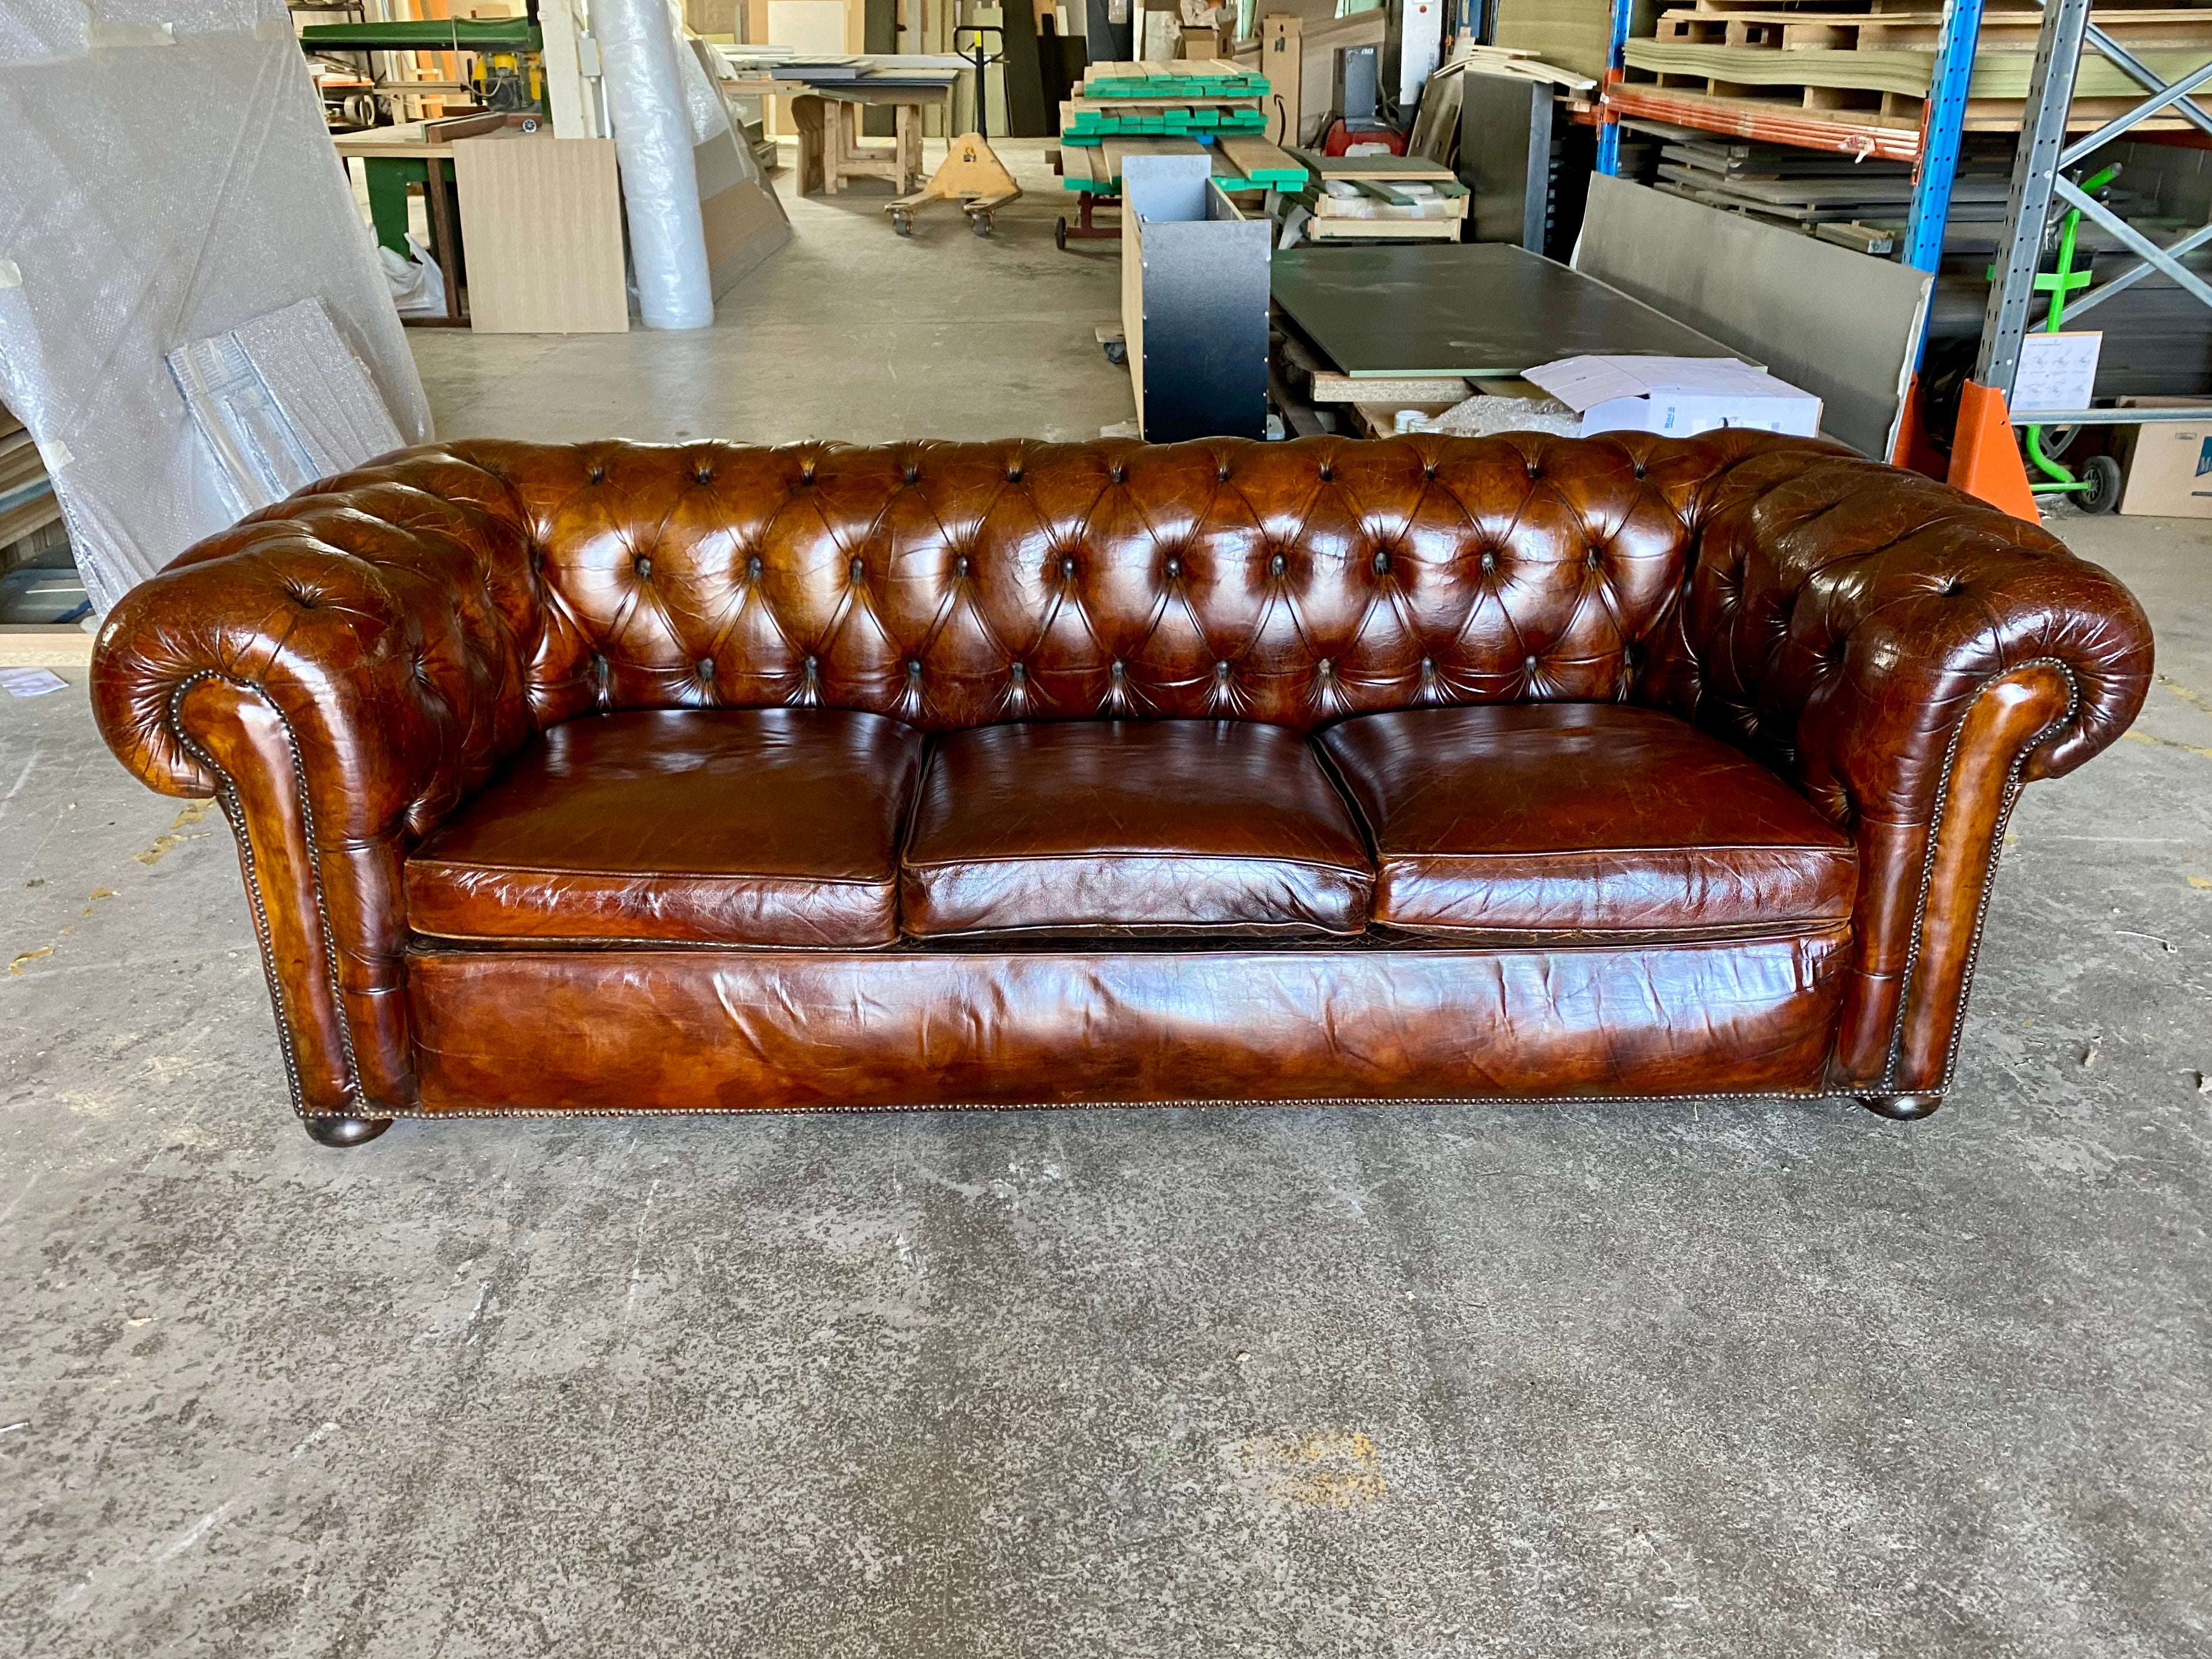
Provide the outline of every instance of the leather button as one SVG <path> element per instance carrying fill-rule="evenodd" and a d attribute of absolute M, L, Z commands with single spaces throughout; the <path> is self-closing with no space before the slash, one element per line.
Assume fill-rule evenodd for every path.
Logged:
<path fill-rule="evenodd" d="M 1214 677 L 1217 682 L 1225 683 L 1230 678 L 1231 673 L 1231 665 L 1227 660 L 1220 660 L 1216 663 L 1214 669 Z"/>
<path fill-rule="evenodd" d="M 1109 468 L 1109 477 L 1111 482 L 1117 484 L 1122 483 L 1125 480 L 1125 471 L 1123 467 L 1118 464 Z"/>
<path fill-rule="evenodd" d="M 1007 482 L 1014 483 L 1020 483 L 1023 476 L 1021 469 L 1018 466 L 1009 469 L 1006 475 Z"/>
<path fill-rule="evenodd" d="M 803 466 L 799 481 L 800 486 L 811 486 L 815 481 L 815 466 L 810 463 Z"/>
<path fill-rule="evenodd" d="M 1373 556 L 1372 566 L 1374 572 L 1378 575 L 1387 574 L 1390 567 L 1390 557 L 1387 551 L 1378 550 Z"/>
<path fill-rule="evenodd" d="M 636 575 L 642 580 L 649 580 L 652 574 L 652 562 L 649 556 L 640 556 L 634 562 L 634 569 Z"/>
<path fill-rule="evenodd" d="M 903 477 L 905 483 L 913 484 L 918 481 L 919 474 L 919 468 L 911 463 L 903 468 Z"/>
<path fill-rule="evenodd" d="M 1166 561 L 1165 568 L 1166 574 L 1171 578 L 1179 577 L 1182 571 L 1182 564 L 1179 557 L 1171 556 Z"/>
<path fill-rule="evenodd" d="M 851 562 L 849 568 L 850 580 L 856 583 L 865 580 L 866 568 L 863 560 L 855 556 Z"/>
<path fill-rule="evenodd" d="M 1324 463 L 1319 467 L 1318 477 L 1321 481 L 1326 483 L 1333 480 L 1333 465 Z"/>
<path fill-rule="evenodd" d="M 1018 660 L 1010 665 L 1009 672 L 1012 680 L 1018 683 L 1024 682 L 1026 676 L 1025 665 L 1022 663 Z"/>
<path fill-rule="evenodd" d="M 700 659 L 696 665 L 696 675 L 702 680 L 710 680 L 714 677 L 715 665 L 711 658 Z"/>
<path fill-rule="evenodd" d="M 1425 656 L 1421 660 L 1420 666 L 1420 672 L 1425 677 L 1433 675 L 1436 668 L 1432 658 Z"/>
<path fill-rule="evenodd" d="M 918 682 L 922 675 L 922 665 L 919 659 L 909 659 L 906 665 L 906 670 L 908 678 Z"/>
<path fill-rule="evenodd" d="M 714 476 L 711 471 L 702 469 L 694 473 L 695 482 L 702 485 L 712 485 Z"/>
<path fill-rule="evenodd" d="M 1269 562 L 1269 572 L 1271 575 L 1279 576 L 1285 574 L 1286 568 L 1286 559 L 1284 554 L 1278 552 L 1272 556 Z"/>
<path fill-rule="evenodd" d="M 1486 550 L 1480 556 L 1480 568 L 1486 572 L 1494 571 L 1497 566 L 1497 556 L 1493 550 Z"/>
<path fill-rule="evenodd" d="M 956 557 L 955 570 L 957 575 L 965 576 L 970 573 L 970 561 L 965 555 Z"/>
<path fill-rule="evenodd" d="M 1109 672 L 1110 678 L 1117 683 L 1126 680 L 1126 666 L 1121 660 L 1117 659 L 1110 663 Z"/>
<path fill-rule="evenodd" d="M 746 571 L 749 577 L 757 580 L 762 575 L 763 567 L 762 559 L 757 554 L 748 557 L 746 563 Z"/>
<path fill-rule="evenodd" d="M 1077 574 L 1077 561 L 1071 556 L 1063 558 L 1060 567 L 1060 574 L 1065 578 L 1073 579 Z"/>
<path fill-rule="evenodd" d="M 587 471 L 586 482 L 591 484 L 595 485 L 601 483 L 605 481 L 606 475 L 605 470 L 603 466 L 594 465 Z"/>

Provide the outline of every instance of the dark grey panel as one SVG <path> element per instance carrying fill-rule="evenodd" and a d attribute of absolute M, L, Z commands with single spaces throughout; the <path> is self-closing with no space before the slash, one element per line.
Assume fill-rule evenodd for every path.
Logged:
<path fill-rule="evenodd" d="M 1556 359 L 1585 354 L 1731 356 L 1741 354 L 1605 284 L 1510 243 L 1299 246 L 1274 255 L 1272 284 L 1274 300 L 1342 371 L 1355 377 L 1466 376 L 1510 377 Z"/>
<path fill-rule="evenodd" d="M 1551 85 L 1518 76 L 1486 74 L 1470 70 L 1462 74 L 1462 102 L 1457 173 L 1473 193 L 1471 241 L 1514 243 L 1540 253 L 1545 243 L 1553 98 Z"/>

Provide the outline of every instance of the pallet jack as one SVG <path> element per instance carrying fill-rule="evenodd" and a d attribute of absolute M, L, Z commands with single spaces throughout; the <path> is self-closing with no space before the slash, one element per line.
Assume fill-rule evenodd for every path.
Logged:
<path fill-rule="evenodd" d="M 1004 60 L 1002 30 L 994 26 L 958 26 L 954 32 L 954 52 L 972 61 L 975 70 L 976 130 L 951 141 L 947 157 L 921 191 L 895 199 L 886 206 L 897 235 L 911 236 L 915 213 L 935 201 L 959 201 L 978 237 L 991 235 L 996 210 L 1019 197 L 1022 190 L 986 142 L 988 95 L 984 72 L 989 64 Z M 1002 49 L 996 54 L 987 53 L 983 36 L 1000 35 Z M 961 37 L 971 38 L 972 51 L 961 48 Z"/>

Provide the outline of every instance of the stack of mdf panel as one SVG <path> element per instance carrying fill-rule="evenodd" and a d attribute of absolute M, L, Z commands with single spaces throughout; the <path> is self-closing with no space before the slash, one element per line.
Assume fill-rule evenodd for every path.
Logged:
<path fill-rule="evenodd" d="M 1610 0 L 1498 0 L 1493 40 L 1496 46 L 1528 52 L 1544 62 L 1600 80 L 1607 72 L 1612 9 Z M 1656 0 L 1635 0 L 1629 28 L 1632 36 L 1650 35 L 1658 9 Z"/>
<path fill-rule="evenodd" d="M 1740 114 L 1764 106 L 1848 124 L 1917 127 L 1930 88 L 1943 9 L 1930 0 L 1699 0 L 1660 11 L 1650 29 L 1633 30 L 1625 52 L 1629 82 Z M 1966 130 L 1999 131 L 2017 129 L 2030 88 L 2042 12 L 2035 0 L 1987 0 L 1969 88 Z M 2171 82 L 2212 61 L 2212 4 L 2100 0 L 2094 19 L 2153 70 Z M 2124 111 L 2142 95 L 2136 83 L 2115 64 L 2094 52 L 2082 57 L 2073 114 L 2076 126 L 2094 125 Z"/>
<path fill-rule="evenodd" d="M 61 511 L 40 452 L 24 426 L 3 404 L 0 404 L 0 570 L 13 566 L 23 548 L 46 544 L 41 533 L 59 524 Z"/>

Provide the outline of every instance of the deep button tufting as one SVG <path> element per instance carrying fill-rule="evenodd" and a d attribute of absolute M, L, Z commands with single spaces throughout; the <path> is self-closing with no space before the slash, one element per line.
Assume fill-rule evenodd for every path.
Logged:
<path fill-rule="evenodd" d="M 1284 574 L 1286 569 L 1286 559 L 1284 554 L 1277 552 L 1271 558 L 1269 563 L 1269 574 L 1278 576 Z"/>
<path fill-rule="evenodd" d="M 1373 555 L 1372 568 L 1375 573 L 1379 575 L 1387 574 L 1390 568 L 1390 556 L 1387 550 L 1379 550 Z"/>
<path fill-rule="evenodd" d="M 1333 674 L 1334 667 L 1332 660 L 1325 657 L 1318 659 L 1316 665 L 1316 675 L 1326 679 Z"/>
<path fill-rule="evenodd" d="M 917 659 L 909 659 L 906 665 L 906 670 L 908 678 L 918 683 L 922 676 L 923 670 L 921 662 Z"/>
<path fill-rule="evenodd" d="M 710 658 L 702 658 L 696 665 L 696 671 L 698 678 L 703 680 L 710 680 L 714 677 L 715 666 L 714 660 Z"/>
<path fill-rule="evenodd" d="M 970 560 L 966 555 L 956 556 L 955 564 L 956 574 L 964 577 L 970 573 Z"/>
<path fill-rule="evenodd" d="M 1433 481 L 1438 473 L 1435 463 L 1430 462 L 1424 465 L 1424 479 Z"/>
<path fill-rule="evenodd" d="M 1229 481 L 1231 475 L 1230 468 L 1224 464 L 1217 468 L 1217 483 L 1225 483 Z"/>
<path fill-rule="evenodd" d="M 1169 556 L 1165 564 L 1165 573 L 1170 578 L 1179 577 L 1182 573 L 1182 562 L 1179 556 Z"/>
<path fill-rule="evenodd" d="M 1494 571 L 1497 567 L 1497 556 L 1493 550 L 1486 550 L 1481 553 L 1479 562 L 1480 568 L 1486 572 Z"/>
<path fill-rule="evenodd" d="M 1603 562 L 1603 556 L 1599 549 L 1593 547 L 1586 553 L 1585 562 L 1587 568 L 1592 570 L 1599 569 Z"/>
<path fill-rule="evenodd" d="M 1634 463 L 1632 466 L 1632 473 L 1635 477 L 1640 480 L 1646 477 L 1647 470 L 1646 464 L 1640 460 Z"/>
<path fill-rule="evenodd" d="M 1018 483 L 1022 478 L 1022 471 L 1018 465 L 1009 468 L 1006 476 L 1007 483 Z"/>
<path fill-rule="evenodd" d="M 866 568 L 864 561 L 856 556 L 851 560 L 848 573 L 851 580 L 857 583 L 866 580 Z"/>
<path fill-rule="evenodd" d="M 1063 578 L 1072 579 L 1077 574 L 1077 560 L 1072 556 L 1063 557 L 1060 565 L 1060 573 Z"/>
<path fill-rule="evenodd" d="M 603 483 L 606 477 L 606 470 L 602 466 L 595 465 L 587 470 L 586 481 L 588 484 L 596 485 Z"/>
<path fill-rule="evenodd" d="M 1012 680 L 1018 683 L 1024 681 L 1026 677 L 1025 665 L 1018 660 L 1012 663 L 1009 667 L 1009 672 Z"/>
<path fill-rule="evenodd" d="M 757 580 L 762 576 L 763 569 L 763 559 L 756 553 L 746 559 L 746 571 L 748 577 Z"/>
<path fill-rule="evenodd" d="M 1318 470 L 1318 477 L 1321 481 L 1326 483 L 1333 480 L 1333 465 L 1324 462 Z"/>
<path fill-rule="evenodd" d="M 641 580 L 651 580 L 653 567 L 651 557 L 645 556 L 639 556 L 634 561 L 634 572 Z"/>
<path fill-rule="evenodd" d="M 695 482 L 702 485 L 710 485 L 714 479 L 714 473 L 709 470 L 702 468 L 694 473 Z"/>
<path fill-rule="evenodd" d="M 1231 665 L 1226 659 L 1216 661 L 1213 672 L 1213 676 L 1217 682 L 1226 683 L 1231 675 Z"/>
<path fill-rule="evenodd" d="M 1540 467 L 1535 463 L 1531 462 L 1527 465 L 1526 471 L 1526 475 L 1529 479 L 1534 480 L 1540 478 L 1542 475 Z"/>
<path fill-rule="evenodd" d="M 1109 476 L 1110 482 L 1119 484 L 1125 481 L 1125 469 L 1117 463 L 1109 468 Z"/>
<path fill-rule="evenodd" d="M 910 485 L 918 482 L 919 475 L 919 467 L 914 464 L 908 462 L 903 469 L 904 482 Z"/>
<path fill-rule="evenodd" d="M 811 486 L 815 481 L 815 465 L 811 462 L 803 466 L 798 481 L 801 486 Z"/>
<path fill-rule="evenodd" d="M 1435 665 L 1432 658 L 1425 655 L 1420 661 L 1420 671 L 1424 677 L 1432 676 L 1435 672 Z"/>
<path fill-rule="evenodd" d="M 1538 660 L 1534 655 L 1529 655 L 1524 659 L 1524 671 L 1532 675 L 1537 671 Z"/>
<path fill-rule="evenodd" d="M 1110 678 L 1117 682 L 1125 681 L 1127 673 L 1125 664 L 1118 659 L 1110 663 L 1109 671 Z"/>

